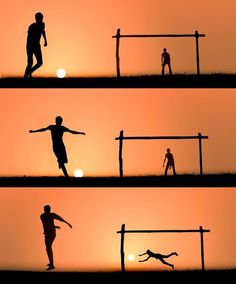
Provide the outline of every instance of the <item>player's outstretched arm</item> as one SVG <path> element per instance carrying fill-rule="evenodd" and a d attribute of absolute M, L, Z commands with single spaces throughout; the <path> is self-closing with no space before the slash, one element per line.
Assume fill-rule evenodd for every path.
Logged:
<path fill-rule="evenodd" d="M 29 133 L 42 132 L 48 130 L 48 127 L 44 128 L 42 128 L 35 130 L 29 130 Z"/>

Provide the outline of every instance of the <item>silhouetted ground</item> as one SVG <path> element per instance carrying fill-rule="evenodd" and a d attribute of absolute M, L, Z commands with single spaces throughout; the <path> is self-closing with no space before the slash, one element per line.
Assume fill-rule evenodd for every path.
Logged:
<path fill-rule="evenodd" d="M 62 176 L 56 177 L 33 177 L 29 176 L 19 177 L 0 177 L 0 186 L 3 187 L 236 187 L 236 174 L 216 174 L 194 175 L 189 175 L 185 175 L 167 176 L 130 176 L 121 178 L 119 177 L 90 177 L 76 178 L 74 177 L 66 178 Z"/>
<path fill-rule="evenodd" d="M 170 88 L 236 88 L 236 74 L 224 74 L 218 73 L 216 74 L 204 74 L 200 75 L 182 74 L 175 74 L 171 76 L 167 75 L 163 76 L 159 75 L 146 75 L 124 76 L 119 77 L 121 78 L 113 77 L 71 77 L 65 78 L 41 77 L 29 79 L 18 77 L 0 78 L 0 87 L 3 88 L 161 88 L 165 87 Z"/>
<path fill-rule="evenodd" d="M 96 272 L 92 273 L 86 272 L 57 272 L 53 271 L 49 272 L 38 272 L 16 271 L 1 271 L 0 274 L 2 280 L 8 283 L 56 283 L 99 283 L 108 284 L 117 283 L 143 283 L 141 284 L 153 283 L 213 283 L 214 280 L 217 283 L 233 283 L 236 275 L 236 270 L 211 270 L 203 271 L 191 270 L 189 271 L 176 271 L 144 272 L 127 272 L 123 273 L 119 272 Z"/>

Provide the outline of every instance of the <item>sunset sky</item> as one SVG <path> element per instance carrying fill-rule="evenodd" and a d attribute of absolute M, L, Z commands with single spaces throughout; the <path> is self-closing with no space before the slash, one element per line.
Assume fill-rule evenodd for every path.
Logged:
<path fill-rule="evenodd" d="M 196 135 L 200 132 L 210 138 L 202 141 L 203 155 L 203 173 L 236 173 L 235 159 L 236 155 L 235 114 L 236 94 L 234 89 L 0 89 L 1 134 L 0 149 L 1 154 L 0 165 L 1 176 L 58 176 L 63 174 L 58 168 L 56 158 L 52 150 L 50 131 L 30 134 L 28 130 L 41 128 L 53 124 L 56 116 L 61 115 L 64 119 L 63 124 L 73 130 L 85 132 L 86 135 L 75 135 L 68 133 L 64 133 L 64 142 L 67 148 L 68 160 L 67 169 L 71 176 L 77 167 L 84 171 L 85 176 L 119 176 L 118 156 L 119 148 L 119 142 L 114 139 L 119 136 L 120 130 L 124 130 L 124 136 Z M 123 152 L 124 175 L 150 175 L 163 174 L 164 170 L 162 166 L 166 149 L 170 147 L 175 159 L 177 173 L 190 173 L 199 174 L 199 152 L 197 140 L 136 140 L 131 141 L 124 141 Z"/>
<path fill-rule="evenodd" d="M 236 173 L 236 138 L 235 121 L 236 89 L 108 89 L 96 89 L 92 88 L 64 89 L 32 89 L 0 88 L 0 177 L 11 176 L 63 176 L 52 149 L 50 131 L 32 134 L 28 131 L 43 128 L 55 123 L 55 116 L 63 116 L 63 125 L 70 129 L 87 133 L 83 135 L 64 134 L 64 142 L 67 150 L 68 160 L 66 167 L 71 177 L 76 169 L 82 169 L 84 176 L 119 176 L 119 142 L 115 140 L 123 129 L 125 136 L 194 136 L 200 133 L 209 138 L 202 141 L 204 173 Z M 125 222 L 127 229 L 199 229 L 199 225 L 212 232 L 204 234 L 206 269 L 236 268 L 236 232 L 235 228 L 236 188 L 35 188 L 20 188 L 1 187 L 0 192 L 0 269 L 33 270 L 44 271 L 48 262 L 44 245 L 42 225 L 39 217 L 45 204 L 50 204 L 53 210 L 73 225 L 72 230 L 64 224 L 57 222 L 60 227 L 54 245 L 56 270 L 85 271 L 120 271 L 120 235 L 116 233 Z M 145 0 L 96 1 L 60 0 L 29 1 L 2 0 L 0 4 L 1 13 L 0 22 L 1 44 L 0 63 L 0 78 L 7 77 L 23 76 L 26 65 L 26 42 L 28 26 L 34 22 L 34 14 L 39 11 L 44 14 L 48 47 L 42 47 L 44 64 L 34 75 L 40 77 L 55 76 L 58 68 L 65 69 L 68 77 L 99 76 L 116 76 L 115 54 L 116 40 L 112 37 L 120 27 L 122 34 L 192 34 L 196 31 L 207 36 L 200 39 L 200 73 L 236 73 L 236 49 L 235 30 L 236 2 L 232 0 L 225 1 L 181 0 L 177 1 Z M 121 75 L 161 74 L 161 54 L 164 47 L 171 53 L 173 74 L 196 73 L 195 38 L 127 38 L 120 41 Z M 141 175 L 164 175 L 163 160 L 168 147 L 174 155 L 177 174 L 199 174 L 199 149 L 197 140 L 135 140 L 123 142 L 123 158 L 124 176 Z M 176 250 L 180 256 L 168 259 L 178 269 L 201 269 L 200 246 L 200 234 L 134 234 L 125 236 L 125 259 L 128 270 L 171 269 L 152 259 L 139 264 L 137 255 L 147 250 L 167 254 Z M 129 253 L 136 257 L 133 262 L 128 260 Z"/>
<path fill-rule="evenodd" d="M 33 270 L 44 271 L 48 262 L 44 245 L 42 225 L 39 217 L 45 204 L 50 204 L 53 212 L 57 213 L 73 225 L 72 229 L 60 222 L 54 222 L 62 228 L 57 231 L 57 237 L 54 243 L 54 252 L 56 271 L 66 270 L 73 271 L 106 271 L 113 270 L 120 271 L 120 235 L 116 233 L 124 223 L 127 229 L 139 230 L 152 229 L 197 229 L 201 226 L 211 231 L 204 234 L 205 269 L 211 269 L 236 268 L 236 232 L 235 228 L 236 192 L 235 188 L 182 188 L 72 188 L 1 188 L 0 193 L 0 224 L 1 228 L 0 241 L 1 246 L 0 263 L 1 269 Z M 174 264 L 176 270 L 185 269 L 201 269 L 200 244 L 200 233 L 185 233 L 181 234 L 125 234 L 125 260 L 127 269 L 135 269 L 139 271 L 151 269 L 158 270 L 173 270 L 153 259 L 143 263 L 138 263 L 138 255 L 149 249 L 155 252 L 166 253 L 177 251 L 179 255 L 169 258 L 169 262 Z M 131 253 L 136 257 L 133 263 L 127 259 Z"/>
<path fill-rule="evenodd" d="M 115 75 L 115 39 L 111 37 L 116 34 L 116 29 L 121 28 L 121 34 L 193 34 L 196 30 L 207 36 L 200 39 L 200 69 L 202 73 L 216 73 L 220 72 L 235 73 L 236 69 L 236 57 L 234 56 L 236 48 L 236 42 L 234 38 L 235 28 L 235 18 L 236 4 L 234 0 L 223 1 L 185 0 L 176 1 L 146 0 L 102 0 L 98 1 L 94 0 L 81 1 L 75 0 L 61 0 L 39 1 L 24 0 L 20 1 L 10 0 L 2 0 L 0 4 L 1 11 L 0 28 L 1 37 L 0 76 L 23 76 L 26 63 L 26 53 L 25 49 L 28 26 L 33 22 L 35 13 L 41 11 L 44 15 L 48 40 L 48 47 L 42 47 L 44 64 L 34 76 L 55 76 L 57 68 L 64 68 L 69 76 L 86 76 Z M 167 48 L 171 54 L 173 73 L 196 73 L 195 38 L 127 38 L 121 40 L 120 52 L 121 60 L 121 74 L 160 74 L 161 70 L 160 57 L 163 47 Z"/>

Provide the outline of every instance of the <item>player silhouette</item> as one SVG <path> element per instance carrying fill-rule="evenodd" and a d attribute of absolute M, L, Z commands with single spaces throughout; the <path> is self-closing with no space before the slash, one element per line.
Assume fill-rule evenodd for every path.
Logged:
<path fill-rule="evenodd" d="M 44 231 L 45 242 L 46 250 L 48 257 L 49 261 L 47 270 L 51 270 L 55 268 L 54 265 L 54 261 L 53 254 L 52 245 L 56 237 L 56 229 L 60 229 L 60 227 L 59 226 L 55 226 L 54 221 L 55 220 L 66 223 L 72 229 L 72 225 L 65 220 L 60 216 L 55 213 L 53 213 L 52 214 L 50 205 L 45 205 L 44 207 L 44 211 L 45 212 L 40 215 L 40 219 L 41 219 Z"/>
<path fill-rule="evenodd" d="M 156 259 L 161 261 L 162 263 L 171 267 L 174 269 L 174 265 L 169 263 L 168 262 L 164 260 L 164 258 L 168 258 L 172 256 L 173 255 L 179 256 L 178 255 L 176 252 L 173 252 L 167 255 L 164 255 L 159 253 L 155 253 L 148 249 L 145 253 L 141 254 L 139 254 L 139 256 L 148 255 L 148 257 L 147 258 L 143 260 L 139 260 L 139 262 L 143 262 L 148 260 L 148 259 L 152 257 Z"/>
<path fill-rule="evenodd" d="M 66 163 L 68 162 L 66 150 L 63 140 L 63 136 L 64 132 L 68 132 L 74 134 L 80 134 L 85 135 L 85 133 L 72 130 L 71 130 L 64 126 L 62 126 L 62 122 L 63 120 L 61 116 L 57 116 L 55 120 L 56 124 L 54 125 L 49 125 L 48 127 L 35 130 L 29 130 L 30 133 L 41 132 L 43 132 L 49 130 L 51 131 L 51 135 L 53 148 L 54 153 L 57 158 L 59 169 L 61 168 L 63 172 L 65 177 L 69 176 L 66 169 L 65 164 Z"/>
<path fill-rule="evenodd" d="M 30 78 L 32 77 L 32 73 L 40 67 L 42 66 L 43 62 L 40 41 L 42 35 L 44 39 L 44 45 L 46 48 L 47 44 L 47 39 L 45 29 L 45 24 L 43 21 L 43 14 L 39 12 L 38 11 L 35 15 L 35 23 L 33 23 L 29 26 L 28 31 L 27 42 L 26 46 L 27 56 L 27 66 L 25 70 L 24 78 Z M 37 62 L 33 67 L 33 56 L 35 56 Z"/>
<path fill-rule="evenodd" d="M 165 49 L 164 47 L 163 52 L 161 55 L 161 59 L 162 71 L 162 75 L 164 75 L 165 67 L 167 65 L 169 69 L 169 74 L 172 75 L 171 63 L 170 54 L 168 53 L 166 47 Z"/>
<path fill-rule="evenodd" d="M 167 153 L 166 151 L 165 157 L 163 163 L 163 168 L 167 159 L 167 161 L 165 169 L 165 175 L 167 175 L 168 168 L 169 169 L 171 169 L 172 167 L 173 173 L 175 176 L 176 174 L 175 167 L 175 163 L 173 155 L 170 151 L 170 148 L 167 148 Z"/>

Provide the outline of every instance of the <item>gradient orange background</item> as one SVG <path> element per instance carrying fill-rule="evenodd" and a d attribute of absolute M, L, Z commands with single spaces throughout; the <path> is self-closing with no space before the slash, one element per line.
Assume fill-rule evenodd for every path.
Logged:
<path fill-rule="evenodd" d="M 56 115 L 63 115 L 64 125 L 74 130 L 87 132 L 85 136 L 65 134 L 64 138 L 69 158 L 68 170 L 71 175 L 76 168 L 82 168 L 87 176 L 103 176 L 118 175 L 118 143 L 115 139 L 123 128 L 125 135 L 195 135 L 199 132 L 210 137 L 203 141 L 203 168 L 206 173 L 235 172 L 235 89 L 98 89 L 0 89 L 1 136 L 0 147 L 0 176 L 61 175 L 52 151 L 49 132 L 29 134 L 27 130 L 45 127 L 53 123 Z M 236 235 L 234 227 L 236 193 L 235 188 L 72 188 L 0 188 L 0 210 L 1 242 L 0 269 L 45 270 L 47 261 L 43 239 L 42 228 L 39 217 L 45 204 L 50 204 L 54 211 L 73 224 L 72 231 L 64 224 L 58 223 L 61 227 L 54 245 L 56 270 L 97 271 L 120 270 L 120 236 L 116 233 L 124 222 L 127 229 L 197 229 L 201 225 L 212 232 L 205 234 L 205 268 L 235 268 Z M 192 33 L 196 30 L 207 35 L 200 39 L 200 65 L 202 73 L 214 72 L 235 73 L 236 60 L 235 56 L 236 42 L 233 38 L 235 26 L 235 1 L 220 2 L 199 0 L 190 2 L 185 0 L 164 2 L 159 0 L 83 1 L 70 0 L 30 1 L 1 0 L 0 7 L 2 13 L 0 21 L 1 44 L 0 65 L 0 76 L 23 76 L 26 63 L 25 46 L 28 26 L 33 22 L 35 13 L 40 10 L 45 17 L 48 48 L 42 47 L 44 64 L 37 72 L 37 76 L 54 76 L 57 68 L 65 68 L 69 76 L 90 76 L 115 75 L 115 35 L 117 28 L 121 28 L 121 34 Z M 121 74 L 160 74 L 160 55 L 164 46 L 171 52 L 173 73 L 196 73 L 194 39 L 121 39 Z M 162 164 L 166 148 L 170 147 L 173 151 L 176 162 L 177 173 L 199 173 L 197 141 L 130 141 L 124 144 L 124 175 L 163 174 Z M 148 249 L 161 253 L 178 252 L 180 256 L 169 259 L 177 269 L 201 268 L 200 257 L 200 242 L 198 234 L 165 235 L 127 235 L 125 242 L 126 257 L 131 253 L 136 256 Z M 130 262 L 126 259 L 127 269 L 170 269 L 151 259 L 147 263 Z"/>
<path fill-rule="evenodd" d="M 120 271 L 120 235 L 115 232 L 120 230 L 122 224 L 126 223 L 126 229 L 199 229 L 200 225 L 205 229 L 209 229 L 210 233 L 204 233 L 205 269 L 230 268 L 235 268 L 236 247 L 235 216 L 236 192 L 235 188 L 137 188 L 26 188 L 1 188 L 0 193 L 0 222 L 1 230 L 0 241 L 1 245 L 0 264 L 1 269 L 32 270 L 43 271 L 46 267 L 47 261 L 42 226 L 39 217 L 45 204 L 50 204 L 53 211 L 59 214 L 73 225 L 72 229 L 60 222 L 55 223 L 62 227 L 57 232 L 57 238 L 53 244 L 56 270 L 81 271 L 106 271 L 113 270 Z M 137 255 L 149 249 L 155 252 L 168 253 L 172 251 L 177 251 L 179 256 L 170 257 L 169 262 L 174 264 L 176 270 L 185 269 L 201 269 L 200 244 L 200 233 L 189 233 L 187 234 L 126 234 L 125 241 L 125 260 L 127 270 L 134 269 L 139 271 L 151 269 L 158 270 L 172 270 L 153 259 L 143 263 L 138 262 L 139 258 Z M 135 254 L 135 262 L 130 262 L 127 258 L 129 254 Z"/>
<path fill-rule="evenodd" d="M 1 47 L 0 62 L 0 76 L 23 76 L 26 63 L 26 53 L 25 49 L 28 26 L 34 21 L 34 14 L 40 10 L 44 15 L 48 40 L 48 48 L 42 47 L 44 60 L 44 66 L 38 70 L 35 76 L 54 76 L 57 68 L 65 68 L 69 76 L 90 76 L 115 75 L 115 40 L 111 37 L 116 34 L 117 28 L 121 28 L 121 34 L 192 34 L 197 30 L 201 33 L 206 34 L 206 38 L 200 38 L 200 68 L 202 73 L 213 73 L 221 72 L 236 73 L 236 60 L 235 56 L 236 42 L 234 38 L 236 5 L 234 0 L 223 1 L 203 0 L 195 0 L 190 2 L 186 0 L 175 1 L 147 0 L 122 0 L 118 1 L 102 0 L 98 1 L 92 0 L 83 1 L 69 0 L 32 1 L 28 0 L 17 1 L 13 0 L 2 0 L 0 6 L 2 13 L 0 21 Z M 160 57 L 163 47 L 168 49 L 172 57 L 173 73 L 196 73 L 195 38 L 152 38 L 136 39 L 121 39 L 121 74 L 161 74 Z"/>
<path fill-rule="evenodd" d="M 183 135 L 197 135 L 199 131 L 204 135 L 208 135 L 209 139 L 203 141 L 203 172 L 208 173 L 231 173 L 236 171 L 235 159 L 236 153 L 235 145 L 236 139 L 234 131 L 235 125 L 235 112 L 236 98 L 234 89 L 42 89 L 0 89 L 1 134 L 0 149 L 1 154 L 0 165 L 1 176 L 58 176 L 63 174 L 58 168 L 56 158 L 52 150 L 50 132 L 29 134 L 29 130 L 44 127 L 53 124 L 56 116 L 61 115 L 64 119 L 64 125 L 71 129 L 85 132 L 86 136 L 65 133 L 64 138 L 69 160 L 67 167 L 71 176 L 76 168 L 82 169 L 86 176 L 119 176 L 118 156 L 119 144 L 114 138 L 119 136 L 120 130 L 124 130 L 124 135 L 128 136 Z M 123 153 L 124 167 L 124 175 L 142 175 L 163 174 L 164 170 L 162 166 L 166 148 L 170 146 L 175 158 L 177 173 L 190 173 L 199 174 L 198 140 L 153 140 L 135 141 L 124 141 Z"/>

